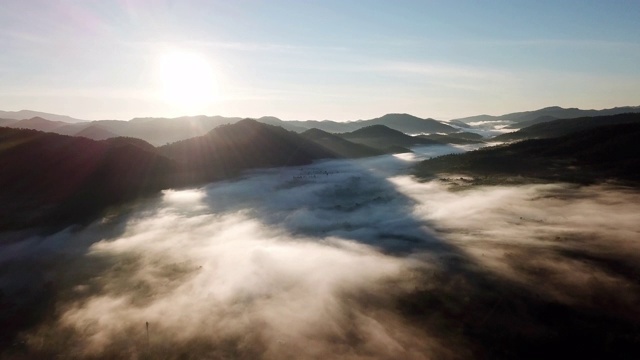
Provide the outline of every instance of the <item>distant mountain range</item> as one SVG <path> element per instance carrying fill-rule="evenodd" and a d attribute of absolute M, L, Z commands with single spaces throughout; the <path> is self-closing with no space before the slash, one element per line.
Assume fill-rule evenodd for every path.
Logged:
<path fill-rule="evenodd" d="M 317 159 L 338 157 L 335 153 L 313 142 L 298 134 L 276 126 L 259 123 L 255 120 L 246 119 L 233 124 L 220 126 L 212 130 L 205 135 L 180 141 L 167 145 L 158 148 L 159 153 L 175 161 L 178 165 L 176 182 L 182 184 L 191 184 L 228 178 L 238 175 L 241 171 L 255 168 L 292 166 L 308 164 Z"/>
<path fill-rule="evenodd" d="M 82 136 L 97 140 L 101 140 L 110 137 L 123 136 L 140 138 L 158 146 L 202 135 L 221 125 L 235 123 L 243 119 L 235 117 L 209 116 L 196 116 L 173 118 L 135 118 L 129 121 L 107 120 L 74 123 L 54 120 L 49 119 L 60 116 L 54 115 L 49 118 L 37 117 L 15 121 L 11 119 L 4 119 L 0 122 L 0 126 L 7 126 L 15 128 L 23 128 L 57 133 L 63 135 Z M 459 130 L 444 123 L 431 119 L 423 119 L 407 114 L 388 114 L 379 118 L 347 122 L 323 121 L 284 121 L 274 117 L 262 117 L 257 119 L 258 122 L 281 127 L 285 129 L 299 133 L 314 128 L 331 133 L 342 133 L 354 131 L 372 125 L 384 125 L 390 128 L 406 133 L 451 133 Z"/>
<path fill-rule="evenodd" d="M 424 119 L 408 114 L 387 114 L 381 117 L 367 120 L 363 120 L 344 122 L 337 122 L 328 120 L 322 121 L 288 121 L 286 122 L 298 127 L 307 129 L 314 128 L 333 133 L 341 133 L 353 131 L 366 127 L 376 125 L 383 125 L 395 130 L 408 134 L 433 133 L 449 133 L 458 131 L 457 129 L 447 124 L 430 118 Z"/>
<path fill-rule="evenodd" d="M 640 122 L 636 122 L 592 127 L 586 127 L 583 131 L 572 132 L 560 137 L 527 140 L 508 145 L 486 148 L 462 154 L 447 155 L 424 161 L 416 167 L 415 174 L 421 177 L 430 178 L 436 176 L 450 176 L 469 175 L 473 177 L 470 183 L 486 185 L 509 183 L 533 182 L 537 179 L 544 181 L 562 181 L 587 184 L 613 179 L 637 186 L 640 182 L 640 145 Z M 608 122 L 597 122 L 602 125 Z"/>
<path fill-rule="evenodd" d="M 337 156 L 347 158 L 357 158 L 381 155 L 385 153 L 384 151 L 360 144 L 349 141 L 338 135 L 332 134 L 322 130 L 316 129 L 311 129 L 300 134 L 307 139 L 327 149 Z"/>
<path fill-rule="evenodd" d="M 360 144 L 387 152 L 388 151 L 396 152 L 392 150 L 397 147 L 408 148 L 419 145 L 427 146 L 428 145 L 440 145 L 441 143 L 436 141 L 419 137 L 410 136 L 400 131 L 388 127 L 384 125 L 372 125 L 347 133 L 341 134 L 338 136 L 355 143 Z"/>
<path fill-rule="evenodd" d="M 529 121 L 529 125 L 534 125 L 536 121 L 540 122 L 546 119 L 554 120 L 555 119 L 562 119 L 598 116 L 613 115 L 625 113 L 636 113 L 640 112 L 640 106 L 635 106 L 617 107 L 609 109 L 595 110 L 586 110 L 575 108 L 564 108 L 556 106 L 552 106 L 532 111 L 516 112 L 498 116 L 485 115 L 481 115 L 462 118 L 451 120 L 456 122 L 460 122 L 468 124 L 475 122 L 508 120 L 517 123 Z"/>
<path fill-rule="evenodd" d="M 55 121 L 61 121 L 71 123 L 83 122 L 87 120 L 82 120 L 63 115 L 60 115 L 42 112 L 29 110 L 21 110 L 19 111 L 0 111 L 0 118 L 4 119 L 21 120 L 30 119 L 36 117 L 40 117 L 48 120 Z"/>
<path fill-rule="evenodd" d="M 382 155 L 385 151 L 347 140 L 351 138 L 383 148 L 436 143 L 430 140 L 415 138 L 379 124 L 350 133 L 335 135 L 315 129 L 300 134 L 250 119 L 245 119 L 232 124 L 219 126 L 205 134 L 156 148 L 152 144 L 137 138 L 117 137 L 99 141 L 77 136 L 69 136 L 26 129 L 0 128 L 0 204 L 0 230 L 28 227 L 34 224 L 56 226 L 90 219 L 109 206 L 152 194 L 166 188 L 196 185 L 237 176 L 244 170 L 259 168 L 304 165 L 319 159 L 349 158 Z M 105 134 L 105 129 L 92 125 L 81 130 L 86 133 Z M 39 123 L 38 119 L 30 119 L 29 124 Z"/>
<path fill-rule="evenodd" d="M 371 125 L 351 131 L 337 134 L 318 129 L 312 129 L 299 133 L 250 119 L 244 119 L 209 130 L 204 129 L 229 118 L 203 116 L 174 119 L 136 119 L 129 121 L 102 121 L 72 124 L 37 117 L 14 121 L 10 126 L 17 127 L 32 126 L 60 132 L 72 132 L 74 136 L 0 126 L 0 229 L 14 229 L 38 224 L 47 225 L 67 224 L 91 218 L 109 206 L 155 193 L 165 188 L 195 185 L 236 176 L 248 169 L 308 164 L 319 159 L 352 158 L 407 151 L 414 146 L 475 143 L 487 140 L 477 134 L 465 132 L 411 136 L 382 124 Z M 534 138 L 553 138 L 548 141 L 534 140 L 469 153 L 455 157 L 447 156 L 419 165 L 417 173 L 422 176 L 443 171 L 515 177 L 520 175 L 549 179 L 584 182 L 611 176 L 629 180 L 634 178 L 640 157 L 637 146 L 639 135 L 640 113 L 555 120 L 536 124 L 511 133 L 498 136 L 494 140 L 507 141 Z M 130 133 L 150 131 L 147 137 L 166 137 L 170 129 L 184 136 L 194 133 L 205 133 L 158 147 L 142 139 L 131 137 L 112 137 L 117 134 L 114 130 L 128 127 Z M 277 124 L 279 119 L 271 118 L 266 120 Z M 383 118 L 373 119 L 378 122 L 390 121 Z M 81 136 L 105 139 L 98 141 Z M 416 118 L 406 124 L 422 121 Z"/>
<path fill-rule="evenodd" d="M 591 129 L 607 125 L 634 123 L 640 123 L 640 113 L 625 113 L 623 114 L 589 117 L 585 117 L 566 119 L 558 119 L 535 124 L 521 129 L 515 132 L 502 134 L 493 138 L 494 141 L 509 141 L 536 138 L 548 138 L 561 136 L 575 132 Z"/>
<path fill-rule="evenodd" d="M 238 117 L 208 116 L 189 116 L 174 118 L 135 118 L 128 121 L 112 120 L 85 121 L 66 116 L 26 110 L 12 112 L 0 111 L 0 126 L 31 129 L 58 133 L 64 135 L 81 136 L 97 140 L 120 136 L 140 138 L 154 145 L 159 146 L 202 135 L 221 125 L 235 123 L 243 119 Z M 429 118 L 424 119 L 408 114 L 387 114 L 375 119 L 340 122 L 328 120 L 320 121 L 285 121 L 272 116 L 266 116 L 256 119 L 259 122 L 280 127 L 299 133 L 315 128 L 330 133 L 338 134 L 350 132 L 373 125 L 383 125 L 406 134 L 450 134 L 458 132 L 462 129 L 466 131 L 475 131 L 470 123 L 486 121 L 496 122 L 501 121 L 510 129 L 516 130 L 525 127 L 558 119 L 619 114 L 633 112 L 640 112 L 640 105 L 599 110 L 585 110 L 574 108 L 563 108 L 555 106 L 532 111 L 518 112 L 498 116 L 482 115 L 445 121 L 439 121 Z M 439 137 L 445 141 L 453 139 Z"/>

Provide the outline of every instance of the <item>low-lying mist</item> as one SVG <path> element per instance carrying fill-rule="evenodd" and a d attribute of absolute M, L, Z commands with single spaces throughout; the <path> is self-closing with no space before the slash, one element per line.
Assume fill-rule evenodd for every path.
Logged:
<path fill-rule="evenodd" d="M 382 359 L 547 358 L 587 354 L 623 358 L 638 352 L 640 317 L 638 277 L 640 254 L 640 195 L 634 190 L 605 185 L 582 187 L 565 184 L 451 188 L 441 181 L 420 182 L 406 174 L 416 160 L 463 148 L 433 147 L 406 154 L 353 161 L 325 161 L 311 166 L 254 171 L 232 181 L 214 183 L 198 189 L 166 190 L 160 197 L 119 209 L 87 227 L 67 229 L 56 234 L 5 243 L 0 254 L 0 298 L 5 309 L 34 317 L 6 347 L 4 358 L 231 358 L 300 359 L 313 358 Z M 2 314 L 4 322 L 11 323 L 11 315 Z"/>

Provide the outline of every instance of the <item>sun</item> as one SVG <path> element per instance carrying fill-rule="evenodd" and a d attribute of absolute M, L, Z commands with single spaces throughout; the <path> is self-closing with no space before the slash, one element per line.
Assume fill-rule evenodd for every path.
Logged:
<path fill-rule="evenodd" d="M 205 57 L 199 54 L 181 51 L 176 51 L 162 54 L 159 60 L 158 73 L 162 89 L 162 94 L 164 101 L 180 110 L 193 112 L 194 111 L 204 110 L 207 106 L 218 100 L 219 94 L 217 79 L 210 63 Z"/>

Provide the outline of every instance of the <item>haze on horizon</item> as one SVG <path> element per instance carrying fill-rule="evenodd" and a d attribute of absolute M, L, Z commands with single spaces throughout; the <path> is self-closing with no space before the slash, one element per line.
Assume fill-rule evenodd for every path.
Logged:
<path fill-rule="evenodd" d="M 271 115 L 290 120 L 324 119 L 341 120 L 365 119 L 395 112 L 444 119 L 487 113 L 499 114 L 554 105 L 595 109 L 637 104 L 640 94 L 640 2 L 573 1 L 460 3 L 413 1 L 395 2 L 201 1 L 110 1 L 28 1 L 6 0 L 0 13 L 0 80 L 0 109 L 10 111 L 25 109 L 64 114 L 83 119 L 128 119 L 139 116 L 177 116 L 198 114 L 251 117 Z"/>

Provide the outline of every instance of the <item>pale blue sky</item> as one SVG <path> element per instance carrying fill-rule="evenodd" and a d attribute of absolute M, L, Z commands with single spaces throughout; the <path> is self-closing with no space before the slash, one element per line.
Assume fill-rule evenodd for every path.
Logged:
<path fill-rule="evenodd" d="M 444 119 L 484 113 L 497 114 L 556 105 L 567 107 L 598 108 L 640 104 L 640 0 L 631 1 L 307 1 L 200 1 L 134 0 L 58 1 L 3 0 L 0 16 L 0 110 L 31 109 L 89 119 L 127 119 L 138 116 L 173 116 L 198 114 L 253 117 L 271 115 L 286 119 L 323 119 L 348 120 L 372 118 L 391 112 L 404 112 L 423 117 Z M 214 100 L 193 108 L 175 105 L 161 95 L 157 61 L 167 52 L 184 51 L 204 58 L 213 70 L 219 91 Z"/>

